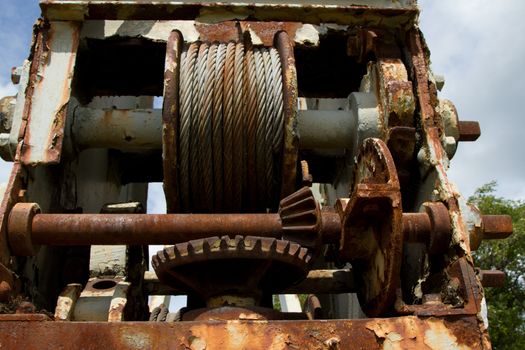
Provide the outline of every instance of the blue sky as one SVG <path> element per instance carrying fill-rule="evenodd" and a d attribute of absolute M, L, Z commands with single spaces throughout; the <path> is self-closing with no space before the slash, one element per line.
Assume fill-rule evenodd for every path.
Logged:
<path fill-rule="evenodd" d="M 525 118 L 522 111 L 525 100 L 523 60 L 525 56 L 525 22 L 522 17 L 525 13 L 525 1 L 519 0 L 438 0 L 420 0 L 422 11 L 421 26 L 432 53 L 432 66 L 435 72 L 445 75 L 446 83 L 441 96 L 451 99 L 456 105 L 461 119 L 480 121 L 483 135 L 476 143 L 462 143 L 451 165 L 450 176 L 457 184 L 460 192 L 468 196 L 478 187 L 492 180 L 499 182 L 498 195 L 516 199 L 525 199 L 525 158 L 521 143 L 525 133 Z M 32 25 L 40 13 L 37 0 L 0 0 L 0 97 L 17 92 L 10 82 L 10 68 L 21 64 L 28 54 L 31 37 Z M 0 182 L 6 181 L 10 165 L 2 162 L 0 166 Z M 159 187 L 153 189 L 156 198 L 163 198 Z M 162 208 L 156 203 L 151 203 L 152 207 Z"/>

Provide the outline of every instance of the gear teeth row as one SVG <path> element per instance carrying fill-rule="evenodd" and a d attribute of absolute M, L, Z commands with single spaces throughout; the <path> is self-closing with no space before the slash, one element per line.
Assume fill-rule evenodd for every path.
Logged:
<path fill-rule="evenodd" d="M 283 239 L 296 242 L 304 246 L 312 248 L 318 246 L 320 239 L 320 211 L 319 206 L 313 195 L 312 191 L 307 187 L 303 187 L 302 189 L 285 198 L 280 202 L 279 213 L 283 227 Z"/>
<path fill-rule="evenodd" d="M 246 236 L 236 236 L 232 239 L 228 236 L 221 237 L 211 237 L 178 244 L 164 249 L 152 257 L 152 265 L 155 270 L 160 281 L 168 285 L 177 284 L 179 271 L 192 264 L 208 264 L 212 266 L 220 261 L 238 261 L 233 264 L 242 264 L 251 261 L 267 261 L 283 267 L 288 266 L 295 272 L 296 278 L 305 278 L 313 257 L 311 250 L 296 243 L 284 240 L 280 240 L 273 238 Z"/>
<path fill-rule="evenodd" d="M 178 244 L 158 252 L 152 259 L 152 263 L 155 268 L 168 261 L 179 260 L 181 264 L 187 261 L 195 262 L 212 258 L 252 258 L 257 259 L 270 258 L 274 257 L 280 260 L 296 259 L 303 264 L 308 264 L 311 259 L 311 255 L 308 249 L 290 241 L 259 237 L 245 236 L 237 236 L 231 239 L 228 235 L 221 237 L 211 237 Z"/>

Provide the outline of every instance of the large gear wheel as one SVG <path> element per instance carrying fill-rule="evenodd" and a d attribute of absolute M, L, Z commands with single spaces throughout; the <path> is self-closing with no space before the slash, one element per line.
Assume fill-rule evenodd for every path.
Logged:
<path fill-rule="evenodd" d="M 235 295 L 253 298 L 257 303 L 264 294 L 282 290 L 305 278 L 313 255 L 308 249 L 289 241 L 270 238 L 237 236 L 233 238 L 225 237 L 213 237 L 191 241 L 166 248 L 152 257 L 152 264 L 161 282 L 198 296 L 206 301 L 213 297 L 225 295 Z"/>

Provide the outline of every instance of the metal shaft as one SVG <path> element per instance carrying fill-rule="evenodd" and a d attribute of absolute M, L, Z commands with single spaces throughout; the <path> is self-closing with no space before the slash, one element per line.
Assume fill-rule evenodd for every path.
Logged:
<path fill-rule="evenodd" d="M 84 107 L 78 107 L 74 113 L 74 123 L 71 131 L 77 147 L 82 148 L 112 148 L 124 150 L 149 149 L 162 149 L 162 120 L 161 115 L 162 111 L 158 109 L 114 110 L 95 109 Z M 328 110 L 299 110 L 298 121 L 298 128 L 300 136 L 299 148 L 322 148 L 335 149 L 351 147 L 353 131 L 356 117 L 350 111 Z"/>
<path fill-rule="evenodd" d="M 235 235 L 272 237 L 281 238 L 282 226 L 279 214 L 166 214 L 162 215 L 148 214 L 126 214 L 122 215 L 108 214 L 40 214 L 33 217 L 31 236 L 34 244 L 57 245 L 84 245 L 99 244 L 103 245 L 124 244 L 173 244 L 213 236 Z"/>

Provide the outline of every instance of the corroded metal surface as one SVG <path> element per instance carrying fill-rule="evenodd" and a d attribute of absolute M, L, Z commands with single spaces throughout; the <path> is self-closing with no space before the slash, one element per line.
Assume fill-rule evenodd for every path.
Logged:
<path fill-rule="evenodd" d="M 478 123 L 459 121 L 454 106 L 437 99 L 438 84 L 430 74 L 427 48 L 415 24 L 418 12 L 415 1 L 360 0 L 323 2 L 317 1 L 290 2 L 266 1 L 247 3 L 198 1 L 100 0 L 40 0 L 45 19 L 36 26 L 26 90 L 23 71 L 20 76 L 25 99 L 18 151 L 14 158 L 28 165 L 58 163 L 55 174 L 38 167 L 30 169 L 26 185 L 21 165 L 16 163 L 1 209 L 0 261 L 6 266 L 0 277 L 0 298 L 10 293 L 17 283 L 13 269 L 29 281 L 28 289 L 39 289 L 37 278 L 47 273 L 48 253 L 68 248 L 46 247 L 36 258 L 14 259 L 9 255 L 34 255 L 33 245 L 126 244 L 178 243 L 156 256 L 170 289 L 152 277 L 144 282 L 149 293 L 196 293 L 213 308 L 228 303 L 252 303 L 304 277 L 308 264 L 323 243 L 340 243 L 341 251 L 325 258 L 336 263 L 351 261 L 355 273 L 332 271 L 309 275 L 300 284 L 289 287 L 285 292 L 357 292 L 365 312 L 374 316 L 417 315 L 405 317 L 343 321 L 304 322 L 207 322 L 219 319 L 261 320 L 274 318 L 219 308 L 196 311 L 190 319 L 199 321 L 167 325 L 147 323 L 106 324 L 98 323 L 44 322 L 48 316 L 35 314 L 0 315 L 0 330 L 0 348 L 33 348 L 44 335 L 55 347 L 108 348 L 311 348 L 342 349 L 351 347 L 370 348 L 486 348 L 491 347 L 481 317 L 482 287 L 504 283 L 504 275 L 495 271 L 475 271 L 470 252 L 484 239 L 505 238 L 513 232 L 510 217 L 483 216 L 473 208 L 461 206 L 458 193 L 446 174 L 458 141 L 476 140 L 480 133 Z M 297 97 L 307 91 L 304 81 L 297 81 L 297 70 L 308 70 L 315 61 L 303 56 L 320 54 L 319 62 L 331 62 L 340 41 L 345 66 L 362 70 L 345 77 L 353 86 L 349 100 L 358 110 L 356 128 L 342 131 L 346 152 L 346 161 L 352 161 L 364 138 L 372 135 L 385 141 L 369 141 L 354 171 L 355 180 L 350 198 L 339 200 L 339 214 L 329 207 L 321 211 L 310 193 L 300 192 L 281 202 L 280 214 L 126 215 L 34 214 L 30 201 L 42 204 L 42 208 L 57 212 L 74 186 L 64 182 L 55 195 L 41 194 L 34 187 L 59 183 L 68 173 L 78 171 L 74 152 L 87 145 L 72 149 L 72 159 L 60 159 L 63 130 L 73 76 L 79 39 L 89 48 L 96 40 L 134 46 L 146 43 L 156 50 L 167 42 L 164 106 L 164 143 L 173 146 L 164 150 L 166 195 L 169 199 L 180 198 L 176 169 L 178 93 L 176 85 L 182 35 L 177 31 L 168 39 L 168 32 L 179 28 L 189 43 L 218 41 L 256 47 L 276 45 L 282 62 L 285 123 L 283 166 L 275 185 L 282 180 L 281 198 L 297 190 L 299 164 L 303 165 L 302 181 L 309 184 L 319 165 L 299 151 Z M 122 293 L 104 303 L 105 321 L 123 321 L 127 287 L 123 284 Z M 339 197 L 346 195 L 351 164 L 338 164 L 330 183 Z M 59 301 L 57 319 L 70 319 L 69 304 L 74 296 Z M 400 273 L 400 265 L 412 265 L 410 254 L 423 261 L 421 270 Z M 80 107 L 85 109 L 81 78 L 78 93 Z M 257 181 L 260 173 L 252 166 L 250 181 Z M 321 308 L 319 303 L 311 303 L 310 317 Z M 143 136 L 158 139 L 158 128 Z M 241 195 L 233 205 L 241 207 L 246 198 Z M 369 118 L 360 118 L 363 110 L 374 111 Z M 143 269 L 134 283 L 141 289 Z M 309 251 L 292 242 L 282 243 L 281 238 L 308 246 Z M 250 78 L 243 77 L 237 83 L 249 85 Z M 10 153 L 19 140 L 13 140 L 11 130 Z M 68 208 L 76 211 L 77 196 Z M 359 94 L 355 91 L 366 69 Z M 108 164 L 112 162 L 113 150 L 108 152 Z M 341 69 L 342 61 L 328 69 Z M 22 189 L 32 189 L 30 199 Z M 287 260 L 277 268 L 267 266 Z M 236 157 L 245 157 L 241 146 Z M 107 173 L 123 170 L 117 165 Z M 402 214 L 401 195 L 407 212 Z M 405 287 L 406 278 L 416 281 Z M 301 272 L 285 270 L 291 265 Z M 409 213 L 420 206 L 422 213 Z M 19 311 L 34 312 L 33 306 Z M 158 141 L 146 143 L 158 148 Z M 8 228 L 7 214 L 13 214 Z M 128 152 L 134 145 L 124 143 Z M 168 211 L 178 210 L 176 202 Z"/>
<path fill-rule="evenodd" d="M 15 280 L 13 272 L 8 269 L 2 264 L 0 262 L 0 302 L 3 303 L 8 302 L 10 298 L 15 291 Z"/>
<path fill-rule="evenodd" d="M 355 167 L 353 188 L 349 202 L 339 201 L 339 210 L 342 217 L 342 230 L 340 248 L 340 254 L 342 258 L 355 264 L 359 298 L 362 309 L 368 316 L 376 316 L 389 311 L 393 306 L 400 271 L 403 237 L 401 197 L 399 183 L 394 162 L 385 143 L 378 139 L 367 139 L 362 148 Z"/>
<path fill-rule="evenodd" d="M 54 316 L 56 321 L 67 321 L 71 320 L 76 303 L 81 293 L 82 289 L 82 284 L 68 284 L 61 293 L 58 298 Z"/>
<path fill-rule="evenodd" d="M 38 246 L 33 243 L 32 234 L 32 226 L 34 217 L 41 212 L 41 210 L 37 203 L 19 203 L 15 205 L 18 210 L 11 210 L 9 217 L 9 223 L 8 236 L 9 244 L 15 255 L 28 256 L 36 255 L 38 251 Z"/>
<path fill-rule="evenodd" d="M 229 321 L 166 323 L 152 322 L 107 323 L 43 322 L 26 322 L 22 321 L 0 322 L 0 333 L 7 335 L 0 338 L 0 345 L 5 348 L 41 349 L 44 341 L 48 344 L 65 349 L 98 349 L 102 348 L 123 349 L 248 349 L 346 349 L 351 348 L 374 349 L 480 349 L 485 347 L 475 316 L 451 319 L 409 317 L 379 319 L 304 321 Z"/>
<path fill-rule="evenodd" d="M 74 74 L 79 37 L 79 24 L 74 22 L 51 22 L 43 25 L 38 29 L 34 54 L 31 66 L 28 86 L 25 93 L 25 100 L 24 119 L 26 123 L 20 130 L 24 141 L 20 156 L 23 164 L 55 164 L 60 161 L 65 122 L 71 91 L 71 84 Z"/>
<path fill-rule="evenodd" d="M 458 126 L 459 130 L 459 141 L 475 141 L 481 136 L 481 132 L 479 123 L 475 121 L 460 121 Z"/>
<path fill-rule="evenodd" d="M 502 287 L 505 285 L 506 279 L 506 275 L 503 271 L 495 270 L 479 270 L 478 275 L 480 279 L 483 286 L 484 287 Z"/>
<path fill-rule="evenodd" d="M 238 320 L 245 321 L 256 321 L 279 320 L 306 320 L 307 316 L 303 313 L 281 312 L 270 308 L 254 307 L 236 307 L 226 306 L 209 309 L 198 309 L 186 312 L 183 315 L 182 321 L 197 321 L 201 322 L 212 321 Z"/>
<path fill-rule="evenodd" d="M 7 230 L 9 214 L 16 203 L 23 199 L 20 195 L 23 194 L 23 171 L 20 163 L 14 162 L 11 172 L 3 198 L 1 203 L 0 210 L 0 262 L 6 266 L 9 266 L 11 262 L 8 244 L 8 239 Z"/>
<path fill-rule="evenodd" d="M 283 238 L 287 240 L 291 240 L 307 247 L 317 247 L 322 239 L 320 227 L 322 220 L 319 205 L 315 199 L 312 192 L 309 187 L 304 188 L 289 196 L 280 202 L 279 211 L 283 227 Z"/>
<path fill-rule="evenodd" d="M 164 81 L 164 94 L 162 120 L 163 127 L 162 132 L 163 154 L 163 166 L 165 187 L 164 187 L 168 212 L 175 212 L 179 210 L 179 192 L 180 186 L 177 174 L 177 168 L 179 167 L 178 156 L 179 152 L 178 147 L 179 109 L 180 58 L 183 40 L 181 33 L 178 31 L 173 31 L 168 39 L 166 51 Z"/>
<path fill-rule="evenodd" d="M 249 304 L 258 305 L 262 297 L 268 290 L 283 289 L 305 278 L 312 259 L 312 253 L 306 248 L 292 242 L 270 238 L 254 237 L 243 237 L 239 236 L 232 238 L 226 237 L 214 237 L 178 244 L 158 252 L 152 259 L 152 264 L 160 280 L 165 284 L 186 290 L 199 296 L 211 307 L 215 304 L 212 298 L 227 296 L 233 296 L 236 301 L 230 302 L 227 297 L 224 302 L 228 304 L 232 303 L 238 305 L 238 298 L 251 300 Z"/>
<path fill-rule="evenodd" d="M 116 19 L 120 20 L 145 19 L 198 19 L 202 22 L 232 19 L 295 21 L 300 20 L 307 23 L 330 23 L 378 26 L 386 27 L 395 25 L 402 26 L 411 24 L 415 21 L 418 11 L 415 0 L 392 1 L 388 0 L 355 0 L 350 3 L 339 1 L 324 2 L 316 1 L 300 2 L 262 1 L 246 3 L 233 2 L 179 1 L 166 0 L 161 2 L 144 0 L 98 0 L 94 1 L 74 0 L 41 0 L 40 4 L 45 18 L 53 20 L 69 20 L 80 21 L 88 19 Z"/>
<path fill-rule="evenodd" d="M 281 198 L 292 194 L 295 190 L 296 172 L 296 168 L 298 153 L 299 136 L 297 133 L 297 100 L 298 96 L 297 75 L 293 46 L 290 40 L 289 35 L 285 32 L 279 32 L 275 38 L 275 45 L 280 55 L 281 62 L 283 73 L 283 80 L 282 84 L 283 88 L 284 103 L 283 107 L 284 115 L 284 136 L 285 134 L 282 167 L 282 174 L 288 175 L 282 178 L 281 191 Z"/>

